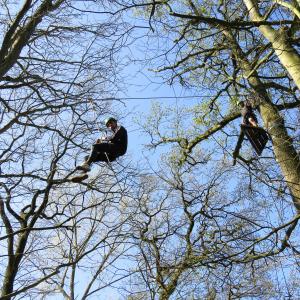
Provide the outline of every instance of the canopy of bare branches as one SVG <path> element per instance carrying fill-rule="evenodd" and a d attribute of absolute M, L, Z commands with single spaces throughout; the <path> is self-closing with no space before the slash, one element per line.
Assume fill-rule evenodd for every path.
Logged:
<path fill-rule="evenodd" d="M 299 0 L 285 1 L 228 0 L 214 1 L 104 1 L 28 0 L 20 1 L 0 0 L 0 21 L 0 253 L 1 299 L 132 299 L 296 299 L 300 297 L 298 224 L 300 208 L 299 105 L 300 71 L 299 39 L 300 5 Z M 113 163 L 97 165 L 87 180 L 75 185 L 71 179 L 78 164 L 105 127 L 101 120 L 110 115 L 122 118 L 131 111 L 115 106 L 118 93 L 130 84 L 126 71 L 131 65 L 143 72 L 147 69 L 159 83 L 182 89 L 190 95 L 200 95 L 191 102 L 183 101 L 170 107 L 155 103 L 151 111 L 134 116 L 142 140 L 128 143 L 148 143 L 144 153 L 132 152 Z M 246 139 L 236 148 L 239 136 L 241 114 L 237 102 L 249 98 L 257 115 L 259 125 L 265 129 L 270 139 L 261 156 L 256 155 Z"/>

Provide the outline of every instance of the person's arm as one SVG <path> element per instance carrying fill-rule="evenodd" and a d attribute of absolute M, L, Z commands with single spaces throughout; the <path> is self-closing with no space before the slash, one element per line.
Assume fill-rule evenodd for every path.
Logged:
<path fill-rule="evenodd" d="M 259 126 L 258 125 L 256 121 L 253 117 L 249 117 L 248 120 L 251 125 L 255 127 Z"/>
<path fill-rule="evenodd" d="M 125 133 L 125 129 L 124 128 L 120 126 L 116 132 L 114 134 L 109 140 L 111 141 L 109 142 L 116 143 L 120 143 L 120 142 L 123 138 Z"/>
<path fill-rule="evenodd" d="M 103 142 L 108 142 L 110 139 L 111 138 L 107 136 L 107 132 L 105 130 L 105 135 L 103 135 L 99 138 L 96 140 L 96 144 L 99 144 Z"/>

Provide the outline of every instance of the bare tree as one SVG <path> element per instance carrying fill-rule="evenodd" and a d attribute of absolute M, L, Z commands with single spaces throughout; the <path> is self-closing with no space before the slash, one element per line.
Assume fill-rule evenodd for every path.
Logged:
<path fill-rule="evenodd" d="M 132 260 L 136 262 L 139 273 L 130 280 L 130 299 L 179 299 L 239 299 L 248 297 L 270 299 L 287 296 L 296 297 L 300 294 L 298 285 L 294 285 L 286 270 L 287 263 L 292 263 L 288 268 L 297 268 L 297 259 L 289 248 L 297 245 L 295 228 L 299 217 L 282 223 L 277 220 L 290 218 L 290 213 L 283 211 L 287 208 L 272 209 L 274 198 L 283 204 L 286 199 L 278 199 L 276 191 L 270 192 L 268 186 L 255 179 L 251 186 L 254 190 L 242 188 L 249 185 L 243 174 L 231 169 L 229 165 L 221 167 L 219 163 L 203 162 L 184 168 L 169 162 L 162 163 L 162 167 L 156 175 L 146 176 L 140 181 L 140 195 L 135 203 L 139 212 L 133 220 L 132 231 L 133 243 L 138 247 Z M 228 185 L 233 174 L 241 179 Z M 288 284 L 280 280 L 277 276 L 286 276 Z M 279 256 L 284 253 L 289 256 Z"/>
<path fill-rule="evenodd" d="M 22 4 L 6 0 L 1 2 L 0 32 L 2 36 L 0 78 L 1 99 L 0 116 L 1 120 L 0 137 L 1 152 L 0 157 L 1 166 L 0 183 L 1 188 L 0 203 L 1 227 L 1 258 L 1 299 L 21 298 L 25 295 L 35 295 L 41 291 L 43 295 L 58 290 L 68 299 L 76 298 L 75 286 L 77 270 L 84 259 L 87 268 L 96 267 L 90 272 L 89 283 L 81 297 L 85 298 L 103 288 L 94 286 L 104 269 L 111 267 L 125 248 L 119 245 L 124 238 L 123 225 L 126 220 L 117 220 L 119 209 L 117 203 L 125 196 L 126 186 L 124 178 L 116 179 L 112 170 L 105 171 L 81 186 L 75 185 L 70 180 L 75 166 L 99 135 L 102 128 L 101 118 L 111 112 L 111 101 L 100 99 L 111 98 L 118 89 L 117 71 L 120 65 L 115 61 L 115 56 L 124 43 L 124 34 L 131 29 L 123 22 L 117 22 L 118 15 L 113 13 L 113 4 L 101 2 L 71 1 L 26 1 Z M 120 273 L 106 284 L 124 276 Z"/>
<path fill-rule="evenodd" d="M 205 1 L 197 3 L 190 1 L 180 6 L 170 1 L 163 4 L 150 5 L 154 10 L 151 16 L 152 27 L 157 29 L 158 35 L 152 34 L 151 38 L 165 41 L 165 47 L 159 46 L 155 52 L 153 48 L 147 53 L 155 71 L 162 74 L 166 81 L 172 83 L 176 80 L 200 93 L 211 94 L 211 97 L 202 98 L 198 106 L 194 108 L 198 128 L 194 132 L 193 136 L 183 133 L 175 138 L 161 135 L 155 144 L 170 143 L 176 143 L 182 150 L 181 162 L 186 161 L 192 151 L 204 141 L 225 130 L 227 136 L 233 134 L 229 127 L 241 115 L 235 106 L 235 102 L 247 95 L 252 95 L 255 100 L 253 104 L 259 111 L 266 129 L 270 135 L 273 144 L 274 156 L 288 185 L 297 211 L 299 210 L 299 173 L 300 162 L 297 150 L 298 144 L 294 143 L 289 131 L 290 127 L 285 125 L 285 121 L 291 123 L 288 118 L 296 114 L 295 108 L 299 106 L 297 76 L 291 75 L 297 73 L 299 55 L 297 43 L 299 33 L 297 29 L 298 19 L 296 2 L 290 5 L 291 10 L 282 10 L 282 2 L 274 4 L 265 2 L 260 9 L 266 14 L 258 19 L 257 5 L 253 2 L 251 7 L 247 3 L 232 1 L 222 1 L 218 4 Z M 265 34 L 268 28 L 278 40 L 267 41 L 260 33 L 258 29 Z M 285 50 L 277 44 L 283 45 L 283 35 L 287 41 Z M 294 63 L 286 62 L 288 55 Z M 232 153 L 233 149 L 227 147 L 226 150 Z M 293 129 L 298 125 L 293 123 Z M 159 32 L 164 32 L 163 37 Z M 148 7 L 148 3 L 143 4 Z"/>
<path fill-rule="evenodd" d="M 45 297 L 58 292 L 67 299 L 86 298 L 98 295 L 105 287 L 117 285 L 129 299 L 216 298 L 238 299 L 244 297 L 299 296 L 299 290 L 290 277 L 285 287 L 271 277 L 279 266 L 297 270 L 299 249 L 296 238 L 298 215 L 294 215 L 294 206 L 299 212 L 299 170 L 298 141 L 291 138 L 292 130 L 298 128 L 294 107 L 299 105 L 295 67 L 289 68 L 273 36 L 267 41 L 258 31 L 285 25 L 290 36 L 287 51 L 297 57 L 298 25 L 297 4 L 293 4 L 292 17 L 285 10 L 280 20 L 274 19 L 274 12 L 281 12 L 283 3 L 271 6 L 264 19 L 258 14 L 268 10 L 269 4 L 252 14 L 252 8 L 236 1 L 213 3 L 209 1 L 178 3 L 173 1 L 144 3 L 92 1 L 25 1 L 23 5 L 8 1 L 2 1 L 0 28 L 3 37 L 0 52 L 1 123 L 0 136 L 1 197 L 0 202 L 1 228 L 0 247 L 5 250 L 0 256 L 2 279 L 1 299 Z M 70 182 L 76 162 L 80 160 L 102 128 L 99 119 L 111 111 L 110 100 L 118 89 L 118 69 L 121 65 L 115 59 L 132 27 L 122 19 L 121 12 L 141 8 L 153 33 L 149 32 L 151 58 L 143 63 L 152 65 L 171 84 L 177 81 L 197 91 L 209 93 L 197 106 L 165 111 L 157 107 L 145 129 L 150 134 L 152 147 L 168 144 L 175 145 L 170 152 L 169 161 L 156 174 L 131 180 L 136 174 L 126 166 L 121 172 L 122 176 L 110 169 L 102 170 L 87 182 L 77 186 Z M 266 150 L 266 158 L 257 159 L 247 147 L 242 148 L 239 165 L 232 168 L 230 159 L 238 133 L 236 120 L 240 115 L 233 102 L 248 93 L 253 93 L 265 127 L 272 139 L 272 146 Z M 75 289 L 83 269 L 87 279 L 82 294 Z M 123 258 L 128 260 L 128 269 L 120 267 Z M 152 38 L 161 42 L 156 50 Z M 293 123 L 291 129 L 283 120 Z"/>
<path fill-rule="evenodd" d="M 48 295 L 60 295 L 67 299 L 88 299 L 100 295 L 105 288 L 115 285 L 130 275 L 128 271 L 119 267 L 119 260 L 128 250 L 125 241 L 128 235 L 126 228 L 127 217 L 122 216 L 122 199 L 127 197 L 125 193 L 120 193 L 120 182 L 110 180 L 103 175 L 94 177 L 93 188 L 88 191 L 78 191 L 71 185 L 64 186 L 68 193 L 61 194 L 59 203 L 49 203 L 48 210 L 48 216 L 44 222 L 44 231 L 40 235 L 35 234 L 31 235 L 34 239 L 38 240 L 40 245 L 46 245 L 38 251 L 39 257 L 34 256 L 31 260 L 35 265 L 29 265 L 29 271 L 37 267 L 36 274 L 40 273 L 44 276 L 51 271 L 59 269 L 58 273 L 50 277 L 41 284 L 29 291 L 28 295 L 44 296 L 46 300 Z M 51 231 L 47 230 L 53 223 L 62 225 Z M 101 187 L 95 182 L 102 181 Z M 116 191 L 109 192 L 107 187 Z"/>

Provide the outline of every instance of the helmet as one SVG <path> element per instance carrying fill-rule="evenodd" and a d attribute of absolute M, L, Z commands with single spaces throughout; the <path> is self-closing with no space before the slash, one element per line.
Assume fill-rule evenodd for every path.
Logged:
<path fill-rule="evenodd" d="M 106 118 L 104 122 L 107 127 L 108 123 L 113 122 L 117 122 L 117 120 L 115 118 L 111 117 L 107 118 Z"/>

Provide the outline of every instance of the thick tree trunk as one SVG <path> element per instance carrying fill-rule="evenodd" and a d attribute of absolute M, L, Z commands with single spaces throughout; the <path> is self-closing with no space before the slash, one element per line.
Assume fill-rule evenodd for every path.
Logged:
<path fill-rule="evenodd" d="M 4 275 L 4 279 L 3 286 L 1 290 L 1 298 L 13 292 L 14 282 L 17 271 L 14 264 L 10 265 L 9 264 Z M 9 297 L 8 299 L 10 299 Z"/>
<path fill-rule="evenodd" d="M 258 27 L 260 31 L 264 36 L 267 39 L 271 42 L 276 54 L 280 60 L 282 64 L 290 75 L 299 89 L 300 89 L 300 57 L 298 53 L 292 46 L 288 40 L 286 33 L 284 29 L 274 30 L 271 26 L 267 25 L 262 25 Z M 264 18 L 260 14 L 258 9 L 257 2 L 253 0 L 243 0 L 248 10 L 250 17 L 252 21 L 264 21 Z"/>
<path fill-rule="evenodd" d="M 237 62 L 242 70 L 247 74 L 253 74 L 247 78 L 249 83 L 261 100 L 259 104 L 260 112 L 266 129 L 270 134 L 272 138 L 273 147 L 276 159 L 282 171 L 286 182 L 289 187 L 297 212 L 300 213 L 300 159 L 298 154 L 293 145 L 293 141 L 288 134 L 284 124 L 283 118 L 281 117 L 277 108 L 273 105 L 263 84 L 260 80 L 256 71 L 253 72 L 251 65 L 231 32 L 227 29 L 223 27 L 223 32 L 232 46 L 232 50 Z"/>
<path fill-rule="evenodd" d="M 17 243 L 17 246 L 15 252 L 10 259 L 5 272 L 4 277 L 3 285 L 1 291 L 1 298 L 13 292 L 14 290 L 15 277 L 16 277 L 22 257 L 23 257 L 28 237 L 28 232 L 24 232 L 26 233 L 21 234 Z M 6 297 L 7 300 L 11 299 L 11 297 Z"/>
<path fill-rule="evenodd" d="M 278 111 L 272 104 L 264 102 L 260 106 L 260 112 L 265 125 L 272 138 L 273 147 L 277 162 L 281 168 L 283 174 L 286 182 L 290 189 L 296 209 L 300 213 L 300 163 L 299 156 L 295 149 L 293 145 L 292 140 L 289 136 L 286 130 L 283 119 L 280 115 Z"/>
<path fill-rule="evenodd" d="M 0 49 L 0 79 L 14 66 L 16 62 L 19 58 L 20 54 L 23 49 L 28 43 L 33 33 L 36 29 L 39 24 L 47 14 L 56 9 L 66 0 L 58 0 L 53 5 L 52 0 L 44 0 L 36 10 L 34 14 L 30 17 L 26 17 L 29 21 L 25 24 L 20 25 L 21 20 L 22 20 L 28 11 L 30 11 L 32 0 L 27 0 L 20 11 L 17 15 L 11 26 L 8 30 L 3 39 L 2 45 Z"/>

